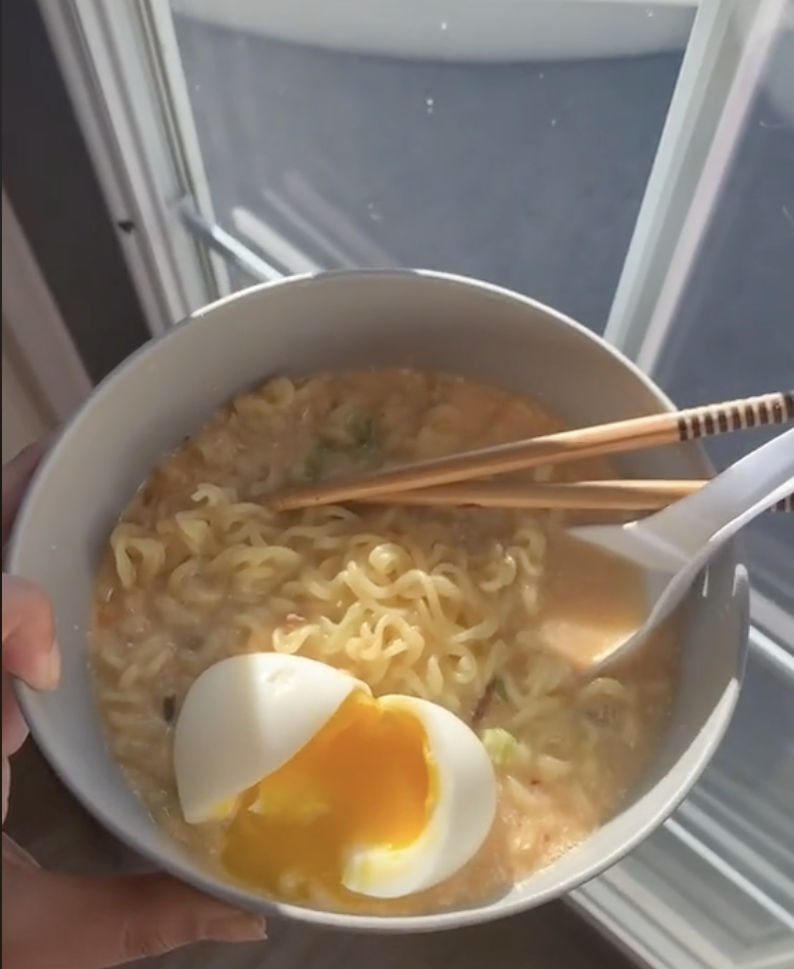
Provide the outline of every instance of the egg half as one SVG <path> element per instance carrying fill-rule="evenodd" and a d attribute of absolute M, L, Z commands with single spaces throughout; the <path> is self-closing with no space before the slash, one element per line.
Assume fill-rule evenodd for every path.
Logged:
<path fill-rule="evenodd" d="M 188 824 L 226 820 L 221 861 L 232 875 L 267 892 L 298 899 L 314 885 L 383 899 L 400 897 L 428 889 L 452 875 L 476 854 L 491 830 L 496 810 L 497 788 L 492 762 L 476 734 L 454 714 L 429 701 L 397 695 L 374 698 L 366 684 L 330 666 L 301 657 L 262 652 L 223 660 L 199 675 L 186 696 L 174 730 L 174 768 L 181 807 Z"/>

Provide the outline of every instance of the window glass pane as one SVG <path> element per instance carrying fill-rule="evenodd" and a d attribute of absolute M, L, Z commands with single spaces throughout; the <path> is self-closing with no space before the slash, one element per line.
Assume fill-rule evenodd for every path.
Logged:
<path fill-rule="evenodd" d="M 771 57 L 768 72 L 744 132 L 714 218 L 695 263 L 683 299 L 654 375 L 679 404 L 699 403 L 794 387 L 794 30 L 782 32 Z M 794 611 L 794 515 L 767 516 L 748 530 L 746 548 L 756 587 L 789 612 Z M 763 431 L 718 438 L 709 444 L 710 453 L 721 468 L 769 436 Z"/>
<path fill-rule="evenodd" d="M 657 146 L 694 13 L 694 4 L 588 3 L 586 23 L 581 5 L 489 4 L 479 48 L 472 18 L 481 4 L 445 4 L 445 16 L 409 14 L 394 20 L 388 30 L 358 23 L 355 3 L 341 6 L 323 29 L 289 14 L 286 3 L 268 17 L 252 3 L 209 4 L 198 0 L 174 0 L 176 31 L 215 208 L 220 223 L 282 269 L 293 273 L 318 267 L 412 265 L 472 275 L 525 292 L 571 314 L 598 331 L 604 327 Z M 285 42 L 282 38 L 328 41 L 324 46 Z"/>

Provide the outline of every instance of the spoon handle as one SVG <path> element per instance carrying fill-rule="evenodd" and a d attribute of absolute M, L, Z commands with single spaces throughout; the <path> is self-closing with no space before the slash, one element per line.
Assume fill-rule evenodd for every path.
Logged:
<path fill-rule="evenodd" d="M 741 459 L 713 479 L 700 490 L 653 515 L 628 527 L 671 557 L 680 561 L 698 557 L 718 534 L 739 521 L 737 528 L 731 528 L 730 535 L 757 514 L 787 499 L 794 486 L 794 428 L 778 436 Z"/>

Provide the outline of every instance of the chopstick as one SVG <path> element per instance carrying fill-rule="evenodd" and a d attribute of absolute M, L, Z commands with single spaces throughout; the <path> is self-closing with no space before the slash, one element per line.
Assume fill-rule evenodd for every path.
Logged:
<path fill-rule="evenodd" d="M 553 484 L 480 482 L 462 483 L 417 490 L 362 497 L 356 501 L 363 504 L 420 507 L 445 507 L 513 509 L 653 511 L 662 508 L 681 498 L 694 493 L 706 484 L 707 480 L 650 480 L 624 479 Z M 778 502 L 770 511 L 794 513 L 794 493 Z"/>
<path fill-rule="evenodd" d="M 457 483 L 477 478 L 525 470 L 544 465 L 557 464 L 695 440 L 753 427 L 780 424 L 794 420 L 794 391 L 784 391 L 748 398 L 565 431 L 388 469 L 369 475 L 295 487 L 272 496 L 268 503 L 273 509 L 281 511 L 375 497 Z"/>
<path fill-rule="evenodd" d="M 698 490 L 706 482 L 699 480 L 605 480 L 570 483 L 536 483 L 469 482 L 377 495 L 365 495 L 356 501 L 366 504 L 388 504 L 417 507 L 470 507 L 508 509 L 651 510 L 659 509 Z"/>
<path fill-rule="evenodd" d="M 781 500 L 777 504 L 772 507 L 771 511 L 779 513 L 794 513 L 794 492 Z"/>

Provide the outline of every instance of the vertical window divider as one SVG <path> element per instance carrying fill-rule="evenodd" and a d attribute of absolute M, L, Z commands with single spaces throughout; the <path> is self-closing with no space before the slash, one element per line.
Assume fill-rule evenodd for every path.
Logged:
<path fill-rule="evenodd" d="M 710 221 L 740 134 L 757 88 L 775 32 L 786 12 L 786 0 L 701 0 L 619 283 L 604 336 L 651 374 L 669 333 L 695 257 Z"/>

